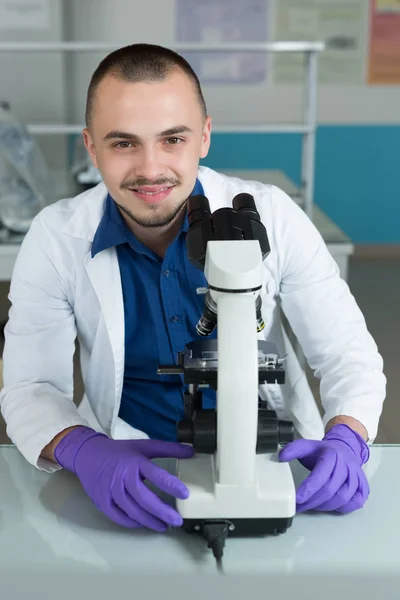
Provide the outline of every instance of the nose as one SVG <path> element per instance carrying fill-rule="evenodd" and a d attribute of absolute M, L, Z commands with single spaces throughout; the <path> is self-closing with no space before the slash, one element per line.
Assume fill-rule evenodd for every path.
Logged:
<path fill-rule="evenodd" d="M 160 157 L 156 149 L 151 147 L 142 147 L 140 151 L 135 171 L 136 177 L 141 177 L 151 181 L 153 181 L 163 176 L 165 169 Z"/>

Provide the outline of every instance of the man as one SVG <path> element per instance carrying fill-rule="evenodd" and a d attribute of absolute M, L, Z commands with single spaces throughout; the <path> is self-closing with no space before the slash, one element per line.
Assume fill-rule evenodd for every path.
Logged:
<path fill-rule="evenodd" d="M 147 527 L 160 532 L 183 523 L 179 514 L 144 486 L 145 478 L 173 497 L 186 498 L 189 492 L 184 484 L 151 461 L 155 457 L 191 458 L 192 448 L 176 443 L 176 422 L 183 417 L 183 384 L 178 376 L 157 376 L 157 364 L 174 362 L 186 343 L 197 337 L 195 326 L 202 311 L 204 298 L 196 296 L 196 288 L 205 284 L 204 274 L 189 263 L 184 247 L 187 228 L 186 199 L 193 193 L 205 193 L 213 210 L 230 205 L 237 192 L 252 193 L 269 236 L 271 252 L 264 262 L 266 291 L 262 298 L 266 338 L 275 341 L 282 352 L 288 347 L 288 380 L 285 386 L 262 386 L 259 393 L 279 415 L 291 418 L 301 437 L 281 450 L 280 461 L 299 459 L 311 472 L 297 492 L 297 509 L 346 512 L 362 507 L 370 491 L 361 466 L 369 459 L 368 445 L 375 437 L 385 394 L 382 361 L 359 310 L 318 232 L 300 208 L 276 187 L 226 177 L 198 164 L 210 148 L 211 125 L 198 79 L 185 60 L 170 50 L 150 45 L 133 45 L 112 53 L 102 61 L 92 77 L 88 91 L 84 143 L 93 162 L 102 174 L 103 182 L 94 189 L 46 208 L 35 219 L 24 241 L 14 270 L 10 292 L 11 308 L 4 354 L 4 387 L 0 400 L 9 435 L 29 462 L 50 472 L 63 467 L 76 473 L 89 497 L 110 519 L 126 527 Z M 279 311 L 281 305 L 317 377 L 321 378 L 321 394 L 325 411 L 323 425 L 304 376 L 282 329 Z M 76 335 L 79 339 L 86 396 L 104 433 L 91 429 L 73 404 L 73 355 Z M 130 427 L 130 438 L 145 437 L 150 439 L 115 439 L 120 422 Z M 205 399 L 210 407 L 216 399 L 209 395 Z"/>

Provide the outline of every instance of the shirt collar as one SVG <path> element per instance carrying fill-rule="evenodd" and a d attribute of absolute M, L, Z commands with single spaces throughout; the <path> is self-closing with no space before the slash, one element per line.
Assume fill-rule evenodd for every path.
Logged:
<path fill-rule="evenodd" d="M 195 185 L 190 196 L 203 195 L 204 195 L 204 192 L 203 187 L 199 179 L 196 179 Z M 186 209 L 185 211 L 185 215 L 184 220 L 181 227 L 181 232 L 187 232 L 189 228 L 188 218 L 188 214 Z"/>
<path fill-rule="evenodd" d="M 120 213 L 118 208 L 109 193 L 107 194 L 103 216 L 96 231 L 92 244 L 91 254 L 93 259 L 95 255 L 104 250 L 124 243 L 128 241 L 127 238 L 128 229 L 123 218 Z"/>
<path fill-rule="evenodd" d="M 92 245 L 91 254 L 92 258 L 97 254 L 103 250 L 129 242 L 129 238 L 133 235 L 126 224 L 116 204 L 110 195 L 111 194 L 107 194 L 103 215 L 95 234 Z M 190 196 L 199 195 L 204 195 L 203 186 L 197 178 L 195 185 Z M 187 232 L 189 228 L 187 210 L 181 228 L 181 232 Z"/>

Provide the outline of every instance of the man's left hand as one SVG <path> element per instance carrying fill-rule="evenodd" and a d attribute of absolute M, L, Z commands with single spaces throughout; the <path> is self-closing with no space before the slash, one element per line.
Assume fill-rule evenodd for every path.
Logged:
<path fill-rule="evenodd" d="M 302 465 L 311 471 L 310 475 L 305 479 L 297 490 L 296 499 L 296 512 L 304 512 L 309 510 L 326 511 L 335 511 L 341 513 L 349 513 L 362 507 L 368 498 L 370 490 L 368 482 L 361 466 L 368 461 L 370 453 L 368 445 L 359 434 L 346 425 L 340 424 L 332 427 L 321 441 L 301 439 L 293 441 L 283 448 L 279 455 L 279 461 L 286 462 L 298 459 Z"/>

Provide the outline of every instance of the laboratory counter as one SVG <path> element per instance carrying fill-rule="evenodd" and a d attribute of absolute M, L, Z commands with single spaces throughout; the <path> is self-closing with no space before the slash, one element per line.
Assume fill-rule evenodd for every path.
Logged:
<path fill-rule="evenodd" d="M 315 204 L 313 210 L 312 221 L 322 236 L 329 250 L 339 267 L 342 278 L 347 281 L 349 257 L 353 254 L 354 246 L 346 234 Z M 220 171 L 227 175 L 244 179 L 258 181 L 262 183 L 274 185 L 286 192 L 293 200 L 301 206 L 301 199 L 300 190 L 285 173 L 279 170 L 266 169 L 258 170 L 247 170 L 225 169 Z M 0 281 L 10 281 L 13 269 L 19 250 L 23 235 L 14 235 L 0 228 Z M 55 178 L 64 181 L 66 176 L 61 170 Z M 67 188 L 67 184 L 63 183 L 62 189 Z M 58 198 L 64 197 L 59 193 Z M 66 197 L 72 194 L 65 194 Z"/>
<path fill-rule="evenodd" d="M 218 598 L 245 598 L 247 593 L 268 600 L 276 594 L 279 599 L 319 598 L 329 600 L 342 594 L 344 598 L 400 598 L 400 516 L 397 509 L 400 496 L 400 479 L 397 475 L 400 457 L 400 446 L 372 446 L 370 462 L 365 466 L 372 493 L 363 509 L 348 515 L 316 513 L 296 515 L 291 526 L 286 533 L 276 536 L 253 538 L 227 538 L 223 561 L 223 574 L 218 572 L 213 555 L 202 538 L 177 528 L 162 535 L 146 530 L 127 530 L 113 524 L 94 506 L 73 474 L 63 470 L 51 475 L 30 466 L 16 448 L 12 445 L 0 447 L 0 598 L 9 599 L 49 598 L 70 600 L 110 598 L 142 598 Z M 296 487 L 308 472 L 296 461 L 291 464 Z M 159 462 L 170 470 L 174 468 L 174 461 Z"/>

